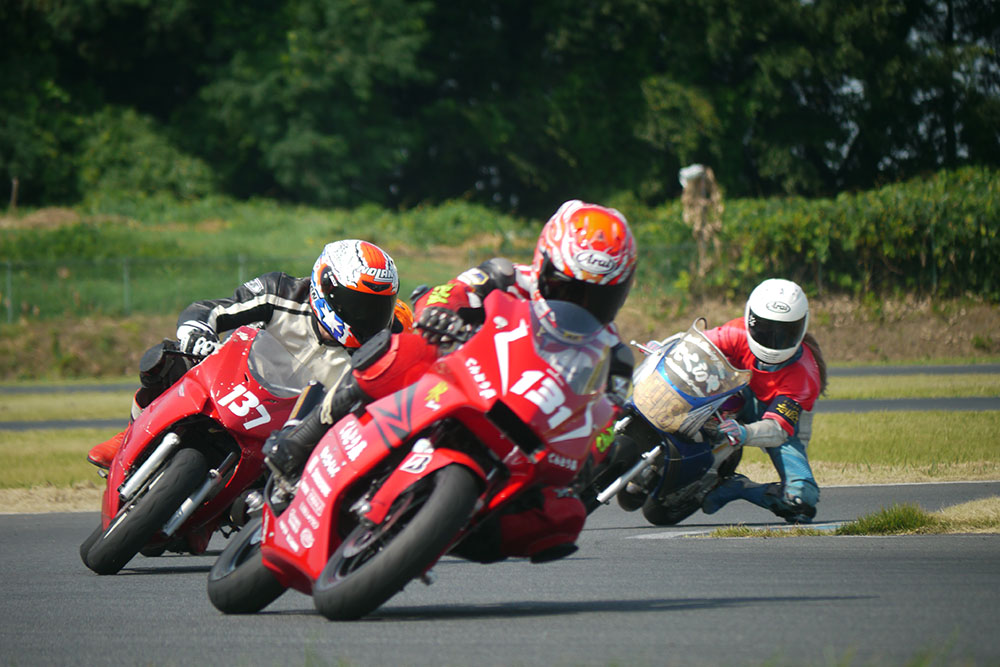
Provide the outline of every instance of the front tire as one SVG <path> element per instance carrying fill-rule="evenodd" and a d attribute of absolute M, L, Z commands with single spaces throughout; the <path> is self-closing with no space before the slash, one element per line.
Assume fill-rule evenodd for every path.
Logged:
<path fill-rule="evenodd" d="M 659 526 L 672 526 L 687 518 L 700 509 L 700 503 L 694 500 L 687 500 L 682 503 L 668 507 L 664 506 L 654 497 L 650 496 L 644 503 L 642 507 L 642 512 L 644 516 L 651 524 Z"/>
<path fill-rule="evenodd" d="M 263 524 L 262 519 L 256 518 L 244 526 L 222 552 L 210 571 L 207 583 L 207 590 L 210 601 L 220 611 L 226 614 L 245 614 L 256 613 L 278 598 L 286 589 L 263 563 L 260 549 Z"/>
<path fill-rule="evenodd" d="M 205 480 L 208 472 L 208 465 L 204 456 L 197 450 L 185 448 L 178 451 L 162 470 L 158 472 L 143 494 L 129 501 L 113 520 L 106 531 L 99 535 L 84 558 L 85 565 L 98 574 L 107 575 L 116 573 L 136 555 L 165 524 L 186 498 L 197 490 Z"/>
<path fill-rule="evenodd" d="M 94 544 L 101 536 L 103 533 L 103 528 L 101 524 L 98 524 L 97 528 L 88 536 L 80 546 L 79 551 L 82 560 L 85 565 L 87 564 L 87 558 L 91 548 Z"/>
<path fill-rule="evenodd" d="M 313 588 L 315 607 L 326 617 L 332 620 L 357 619 L 373 611 L 436 561 L 468 521 L 479 494 L 478 480 L 471 471 L 461 465 L 449 465 L 439 470 L 398 497 L 383 522 L 375 527 L 359 526 L 350 533 L 331 557 Z"/>

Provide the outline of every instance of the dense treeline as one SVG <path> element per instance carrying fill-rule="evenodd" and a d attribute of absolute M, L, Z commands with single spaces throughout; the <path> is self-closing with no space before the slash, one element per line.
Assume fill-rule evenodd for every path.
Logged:
<path fill-rule="evenodd" d="M 272 197 L 323 206 L 369 203 L 396 208 L 458 197 L 537 217 L 572 195 L 599 201 L 625 193 L 650 206 L 677 196 L 677 169 L 692 162 L 711 164 L 730 198 L 784 195 L 828 197 L 964 164 L 1000 166 L 1000 3 L 977 0 L 523 0 L 456 2 L 436 0 L 171 0 L 10 0 L 0 4 L 0 164 L 7 181 L 19 183 L 19 201 L 27 205 L 166 191 L 183 198 L 213 194 Z"/>

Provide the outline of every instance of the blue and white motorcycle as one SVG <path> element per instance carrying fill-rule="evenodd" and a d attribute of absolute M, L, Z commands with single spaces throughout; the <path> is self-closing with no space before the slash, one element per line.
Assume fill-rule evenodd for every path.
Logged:
<path fill-rule="evenodd" d="M 597 469 L 590 483 L 580 492 L 589 512 L 617 497 L 619 505 L 628 512 L 641 508 L 646 519 L 654 525 L 674 525 L 699 510 L 706 495 L 736 469 L 743 451 L 717 429 L 726 402 L 747 387 L 751 372 L 733 367 L 722 353 L 704 334 L 705 319 L 699 317 L 688 330 L 659 341 L 651 341 L 643 345 L 632 341 L 646 356 L 634 370 L 632 391 L 626 403 L 626 415 L 616 423 L 614 442 L 602 469 Z"/>

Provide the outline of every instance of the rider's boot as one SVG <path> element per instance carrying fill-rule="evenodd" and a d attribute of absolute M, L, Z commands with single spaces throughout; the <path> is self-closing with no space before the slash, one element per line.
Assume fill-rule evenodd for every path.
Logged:
<path fill-rule="evenodd" d="M 89 450 L 87 457 L 88 462 L 98 467 L 106 470 L 109 469 L 114 458 L 118 451 L 121 447 L 125 433 L 125 429 L 105 441 L 100 443 Z"/>
<path fill-rule="evenodd" d="M 284 426 L 269 437 L 263 447 L 263 452 L 270 463 L 286 476 L 295 476 L 305 463 L 315 446 L 330 427 L 349 413 L 360 408 L 370 400 L 360 388 L 352 373 L 348 373 L 334 391 L 324 395 L 321 384 L 312 385 L 304 391 Z"/>
<path fill-rule="evenodd" d="M 775 448 L 769 448 L 767 452 L 779 473 L 782 482 L 769 496 L 770 510 L 790 523 L 809 523 L 815 516 L 820 493 L 809 463 L 805 446 L 798 437 L 791 438 L 780 446 Z"/>
<path fill-rule="evenodd" d="M 113 459 L 122 445 L 126 429 L 114 435 L 107 440 L 91 448 L 87 456 L 88 462 L 105 470 L 109 469 Z M 139 389 L 133 397 L 131 408 L 129 425 L 137 418 L 148 402 L 144 402 L 141 395 L 143 390 Z"/>
<path fill-rule="evenodd" d="M 762 507 L 766 507 L 764 497 L 767 485 L 754 482 L 742 474 L 734 474 L 726 479 L 717 487 L 706 495 L 702 504 L 702 511 L 708 514 L 713 514 L 731 501 L 739 499 L 747 500 Z"/>
<path fill-rule="evenodd" d="M 801 497 L 786 492 L 780 483 L 756 483 L 743 475 L 734 474 L 706 496 L 702 504 L 702 510 L 707 514 L 713 514 L 726 504 L 734 500 L 742 499 L 769 510 L 790 523 L 809 523 L 816 514 L 815 506 L 810 504 Z"/>
<path fill-rule="evenodd" d="M 766 495 L 765 501 L 769 503 L 766 507 L 787 522 L 794 524 L 803 524 L 810 523 L 816 514 L 816 507 L 797 495 L 793 495 L 786 490 L 783 491 L 780 484 L 775 483 L 767 486 L 771 487 Z"/>

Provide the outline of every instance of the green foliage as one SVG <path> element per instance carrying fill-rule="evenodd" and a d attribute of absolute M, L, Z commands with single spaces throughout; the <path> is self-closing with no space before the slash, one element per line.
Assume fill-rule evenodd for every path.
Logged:
<path fill-rule="evenodd" d="M 415 56 L 427 37 L 422 18 L 429 3 L 388 0 L 360 3 L 349 0 L 287 0 L 277 12 L 272 6 L 238 10 L 240 19 L 226 18 L 245 30 L 228 34 L 228 61 L 214 67 L 211 81 L 199 92 L 210 149 L 220 156 L 225 177 L 233 186 L 247 175 L 234 166 L 244 164 L 279 186 L 288 197 L 323 205 L 355 205 L 361 202 L 386 200 L 386 183 L 412 147 L 414 129 L 404 120 L 406 108 L 397 108 L 393 93 L 426 78 Z"/>
<path fill-rule="evenodd" d="M 167 194 L 182 199 L 200 198 L 212 193 L 214 188 L 212 171 L 203 161 L 185 154 L 174 146 L 157 128 L 153 120 L 132 110 L 108 107 L 86 120 L 86 129 L 80 159 L 83 166 L 79 171 L 80 187 L 90 204 L 105 198 L 116 199 L 140 199 L 159 194 Z"/>
<path fill-rule="evenodd" d="M 415 207 L 424 202 L 463 200 L 539 218 L 573 196 L 599 202 L 624 191 L 653 206 L 677 197 L 677 169 L 695 161 L 712 166 L 730 197 L 777 196 L 830 197 L 964 165 L 1000 166 L 1000 100 L 994 80 L 1000 58 L 995 48 L 996 4 L 970 0 L 848 0 L 832 3 L 773 0 L 694 0 L 581 3 L 570 0 L 513 0 L 479 6 L 438 0 L 271 0 L 260 3 L 127 0 L 13 1 L 0 4 L 0 174 L 21 183 L 21 204 L 40 205 L 91 197 L 142 198 L 162 191 L 186 198 L 219 189 L 240 198 L 273 197 L 321 206 Z"/>
<path fill-rule="evenodd" d="M 796 280 L 814 291 L 846 292 L 859 295 L 898 290 L 947 296 L 975 293 L 991 300 L 1000 299 L 1000 278 L 995 270 L 1000 257 L 1000 171 L 968 167 L 856 194 L 843 193 L 834 199 L 808 199 L 794 198 L 727 201 L 723 219 L 723 241 L 730 253 L 709 278 L 710 285 L 729 294 L 746 293 L 764 277 L 781 276 Z"/>

